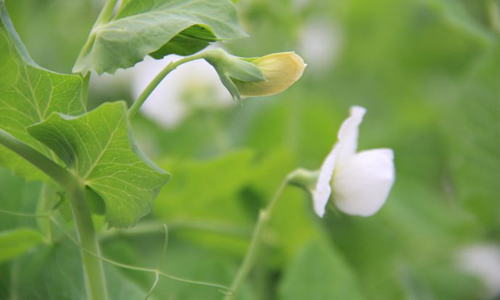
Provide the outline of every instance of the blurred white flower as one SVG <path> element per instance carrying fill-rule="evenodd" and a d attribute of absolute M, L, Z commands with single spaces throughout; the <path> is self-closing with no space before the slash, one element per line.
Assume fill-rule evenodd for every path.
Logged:
<path fill-rule="evenodd" d="M 176 126 L 186 115 L 190 107 L 195 106 L 207 106 L 218 107 L 232 105 L 234 104 L 230 95 L 221 83 L 215 70 L 204 60 L 197 60 L 182 65 L 168 75 L 160 84 L 149 97 L 141 109 L 144 114 L 164 126 L 168 128 Z M 171 62 L 180 59 L 179 56 L 171 55 L 161 60 L 155 60 L 148 56 L 144 61 L 137 65 L 133 70 L 131 87 L 134 98 L 137 98 L 140 94 L 158 73 Z"/>
<path fill-rule="evenodd" d="M 464 270 L 478 277 L 485 285 L 488 291 L 488 296 L 492 298 L 496 296 L 500 295 L 500 246 L 489 244 L 482 244 L 478 245 L 473 245 L 461 250 L 459 254 L 459 264 L 462 268 Z"/>
<path fill-rule="evenodd" d="M 301 31 L 301 35 L 299 43 L 299 52 L 308 63 L 308 67 L 313 71 L 312 74 L 318 74 L 329 70 L 339 55 L 342 44 L 342 40 L 341 27 L 327 19 L 314 19 L 307 22 Z"/>
<path fill-rule="evenodd" d="M 322 165 L 317 183 L 313 193 L 314 210 L 318 216 L 323 217 L 325 212 L 325 208 L 333 189 L 333 199 L 339 210 L 351 215 L 370 216 L 377 212 L 384 204 L 395 180 L 395 171 L 393 159 L 394 155 L 392 149 L 375 149 L 356 153 L 359 126 L 367 109 L 355 106 L 351 108 L 350 117 L 344 121 L 338 134 L 338 141 Z"/>

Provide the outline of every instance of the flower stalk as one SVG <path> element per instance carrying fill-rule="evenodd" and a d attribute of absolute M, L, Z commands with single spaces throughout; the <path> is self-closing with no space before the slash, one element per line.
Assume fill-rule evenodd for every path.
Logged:
<path fill-rule="evenodd" d="M 149 84 L 139 96 L 138 98 L 128 110 L 128 115 L 129 119 L 133 118 L 137 113 L 141 107 L 156 88 L 168 74 L 174 70 L 181 65 L 190 61 L 191 61 L 203 58 L 203 52 L 201 54 L 190 56 L 171 63 L 166 66 Z"/>
<path fill-rule="evenodd" d="M 253 233 L 250 244 L 244 259 L 231 286 L 232 293 L 228 294 L 223 300 L 231 300 L 236 296 L 241 289 L 248 275 L 252 268 L 258 252 L 258 249 L 261 243 L 263 233 L 275 209 L 277 203 L 284 189 L 289 184 L 289 176 L 287 176 L 280 185 L 275 194 L 265 209 L 260 211 L 258 220 Z"/>

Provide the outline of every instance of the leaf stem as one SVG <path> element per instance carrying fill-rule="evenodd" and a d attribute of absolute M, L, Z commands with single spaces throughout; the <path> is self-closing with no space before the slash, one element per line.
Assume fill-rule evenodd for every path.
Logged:
<path fill-rule="evenodd" d="M 87 40 L 84 45 L 76 61 L 79 62 L 84 55 L 88 52 L 94 42 L 95 38 L 95 29 L 99 26 L 106 23 L 111 19 L 113 12 L 118 0 L 108 0 L 102 9 L 91 30 Z M 74 66 L 76 66 L 76 62 Z"/>
<path fill-rule="evenodd" d="M 108 22 L 111 18 L 115 7 L 118 1 L 119 0 L 108 0 L 101 11 L 93 27 L 93 29 L 100 25 Z"/>
<path fill-rule="evenodd" d="M 70 201 L 73 217 L 75 223 L 79 241 L 83 248 L 99 255 L 100 251 L 90 212 L 85 196 L 85 192 L 83 184 L 75 184 L 72 188 L 67 190 Z M 89 300 L 106 300 L 107 298 L 106 283 L 102 264 L 101 260 L 85 251 L 82 250 L 81 253 L 87 296 Z"/>
<path fill-rule="evenodd" d="M 261 211 L 256 225 L 253 233 L 251 242 L 244 259 L 232 284 L 231 289 L 232 293 L 227 295 L 224 299 L 227 300 L 233 299 L 237 294 L 243 285 L 244 282 L 254 263 L 262 237 L 263 232 L 265 228 L 273 213 L 277 203 L 284 189 L 289 182 L 289 176 L 287 176 L 280 185 L 276 192 L 274 196 L 269 203 L 266 209 Z"/>
<path fill-rule="evenodd" d="M 196 55 L 186 57 L 175 62 L 170 63 L 154 78 L 144 90 L 130 108 L 128 112 L 128 116 L 130 120 L 135 114 L 136 114 L 147 99 L 161 82 L 168 74 L 184 63 L 199 59 L 204 58 L 204 52 Z"/>

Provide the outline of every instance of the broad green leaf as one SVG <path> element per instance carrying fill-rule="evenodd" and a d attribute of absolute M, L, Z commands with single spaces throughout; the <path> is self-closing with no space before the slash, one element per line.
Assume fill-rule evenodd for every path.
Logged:
<path fill-rule="evenodd" d="M 0 232 L 0 263 L 10 260 L 19 256 L 23 254 L 35 246 L 43 242 L 43 236 L 38 232 L 33 230 L 27 229 L 19 229 L 10 231 Z"/>
<path fill-rule="evenodd" d="M 121 227 L 128 227 L 132 225 L 149 212 L 154 198 L 169 176 L 164 172 L 141 156 L 129 135 L 129 126 L 127 121 L 126 106 L 124 102 L 105 103 L 93 111 L 78 117 L 71 117 L 57 113 L 53 114 L 44 122 L 31 126 L 28 130 L 30 134 L 51 148 L 84 183 L 89 188 L 103 199 L 105 206 L 105 214 L 107 222 L 112 226 Z"/>
<path fill-rule="evenodd" d="M 81 54 L 74 68 L 74 72 L 86 73 L 92 69 L 100 73 L 113 73 L 120 68 L 128 68 L 143 60 L 146 55 L 151 54 L 156 59 L 172 53 L 188 55 L 199 51 L 215 40 L 225 40 L 245 37 L 244 33 L 239 27 L 235 8 L 231 0 L 178 0 L 172 1 L 150 0 L 125 0 L 121 6 L 116 16 L 108 23 L 96 28 L 89 38 L 88 45 Z"/>
<path fill-rule="evenodd" d="M 82 114 L 85 110 L 85 104 L 82 95 L 82 80 L 81 76 L 59 74 L 45 70 L 37 65 L 32 61 L 14 29 L 6 12 L 4 3 L 0 1 L 0 66 L 1 70 L 0 79 L 0 128 L 50 157 L 51 155 L 48 149 L 27 133 L 26 127 L 45 120 L 52 112 L 59 112 L 70 115 Z M 47 179 L 45 175 L 22 158 L 0 145 L 0 164 L 9 167 L 15 172 L 30 180 Z"/>
<path fill-rule="evenodd" d="M 245 200 L 241 195 L 246 187 L 253 173 L 252 162 L 254 155 L 252 151 L 246 150 L 240 150 L 207 160 L 177 160 L 170 164 L 161 165 L 175 174 L 168 186 L 164 188 L 159 195 L 155 205 L 154 215 L 166 221 L 170 225 L 188 229 L 181 231 L 182 237 L 214 249 L 221 250 L 227 253 L 241 255 L 248 248 L 248 239 L 252 229 L 253 217 L 247 213 Z"/>
<path fill-rule="evenodd" d="M 319 242 L 311 242 L 305 249 L 292 263 L 285 274 L 280 286 L 280 299 L 292 300 L 297 299 L 337 299 L 352 300 L 365 299 L 362 295 L 359 285 L 354 274 L 339 253 Z"/>
<path fill-rule="evenodd" d="M 169 185 L 159 195 L 155 209 L 155 214 L 163 218 L 171 220 L 202 220 L 235 221 L 239 222 L 244 221 L 243 207 L 234 198 L 238 192 L 247 184 L 252 174 L 251 169 L 251 161 L 254 155 L 252 151 L 246 150 L 240 150 L 213 159 L 200 161 L 179 161 L 161 165 L 176 174 Z"/>

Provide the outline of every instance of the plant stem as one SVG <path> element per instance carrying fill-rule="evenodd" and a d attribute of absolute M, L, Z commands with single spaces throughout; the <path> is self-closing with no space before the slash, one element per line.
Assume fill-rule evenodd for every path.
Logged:
<path fill-rule="evenodd" d="M 138 112 L 140 108 L 155 89 L 168 74 L 174 70 L 179 66 L 187 62 L 203 58 L 205 53 L 201 53 L 193 56 L 186 57 L 175 62 L 170 63 L 154 78 L 144 90 L 130 108 L 128 112 L 128 116 L 130 120 L 137 112 Z"/>
<path fill-rule="evenodd" d="M 81 57 L 90 49 L 94 42 L 95 38 L 95 29 L 99 26 L 106 23 L 111 19 L 113 12 L 114 9 L 118 1 L 119 0 L 108 0 L 101 11 L 99 15 L 90 32 L 89 36 L 80 53 L 76 61 L 80 61 Z"/>
<path fill-rule="evenodd" d="M 100 259 L 94 255 L 90 254 L 88 251 L 100 255 L 100 251 L 93 224 L 90 211 L 87 204 L 85 196 L 85 191 L 83 185 L 77 183 L 66 191 L 70 200 L 73 217 L 75 223 L 79 241 L 83 249 L 81 249 L 81 253 L 87 296 L 89 300 L 106 300 L 107 298 L 106 283 L 102 263 Z M 84 249 L 89 251 L 82 250 Z"/>
<path fill-rule="evenodd" d="M 78 235 L 80 242 L 84 248 L 99 254 L 99 248 L 89 209 L 86 200 L 84 187 L 74 175 L 38 151 L 2 130 L 0 130 L 0 144 L 13 151 L 31 163 L 42 171 L 60 185 L 66 192 L 69 197 Z M 82 260 L 88 297 L 90 300 L 106 300 L 107 298 L 105 279 L 101 261 L 97 258 L 82 250 Z"/>
<path fill-rule="evenodd" d="M 104 24 L 108 22 L 111 18 L 114 9 L 118 1 L 119 0 L 108 0 L 101 11 L 93 27 L 93 29 L 102 24 Z"/>
<path fill-rule="evenodd" d="M 251 242 L 244 259 L 232 284 L 231 289 L 232 293 L 226 296 L 224 299 L 227 300 L 233 299 L 237 294 L 243 285 L 244 282 L 254 263 L 255 258 L 257 254 L 263 232 L 274 211 L 277 202 L 281 195 L 289 180 L 289 177 L 287 176 L 280 185 L 274 196 L 269 203 L 266 209 L 261 211 L 255 228 L 253 233 Z"/>

